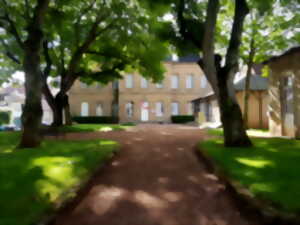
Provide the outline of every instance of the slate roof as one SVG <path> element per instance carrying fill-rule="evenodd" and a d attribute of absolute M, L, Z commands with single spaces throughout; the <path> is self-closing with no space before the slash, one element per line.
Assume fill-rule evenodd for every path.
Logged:
<path fill-rule="evenodd" d="M 274 62 L 278 60 L 283 57 L 290 55 L 292 55 L 296 53 L 300 53 L 300 46 L 295 46 L 297 47 L 294 47 L 288 50 L 282 54 L 277 56 L 274 56 L 263 62 L 264 65 L 268 64 L 272 62 Z"/>
<path fill-rule="evenodd" d="M 268 78 L 259 76 L 260 75 L 252 75 L 250 79 L 250 90 L 256 91 L 260 91 L 267 90 L 268 88 Z M 236 91 L 240 91 L 245 90 L 246 77 L 243 77 L 243 78 L 236 82 L 234 86 Z"/>
<path fill-rule="evenodd" d="M 261 91 L 268 90 L 268 78 L 262 77 L 259 75 L 252 75 L 250 79 L 250 90 L 253 91 Z M 245 76 L 239 80 L 235 82 L 234 86 L 236 91 L 241 91 L 245 90 L 246 77 Z M 209 93 L 196 99 L 192 100 L 192 102 L 196 102 L 202 99 L 204 99 L 214 96 L 214 92 L 209 92 Z"/>
<path fill-rule="evenodd" d="M 183 56 L 178 58 L 178 60 L 174 61 L 170 55 L 165 61 L 169 62 L 190 63 L 196 63 L 200 60 L 200 56 L 194 54 L 190 54 L 190 55 Z"/>

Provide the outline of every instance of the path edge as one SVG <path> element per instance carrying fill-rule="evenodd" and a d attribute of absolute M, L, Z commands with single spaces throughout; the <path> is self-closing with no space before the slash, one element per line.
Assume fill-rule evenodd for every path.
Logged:
<path fill-rule="evenodd" d="M 239 208 L 241 208 L 245 216 L 252 215 L 259 216 L 263 223 L 267 225 L 300 225 L 300 216 L 293 214 L 282 213 L 277 209 L 271 206 L 266 202 L 261 200 L 254 197 L 252 193 L 239 182 L 233 179 L 226 175 L 225 171 L 203 150 L 198 145 L 195 149 L 195 154 L 200 162 L 203 163 L 207 170 L 212 173 L 216 175 L 219 179 L 225 186 L 227 191 L 228 191 Z"/>
<path fill-rule="evenodd" d="M 111 157 L 107 158 L 101 165 L 97 167 L 92 171 L 91 172 L 90 176 L 87 177 L 80 183 L 75 187 L 71 190 L 75 193 L 74 197 L 64 200 L 66 201 L 59 202 L 52 212 L 45 216 L 45 215 L 35 223 L 33 224 L 36 225 L 52 225 L 54 224 L 58 214 L 62 211 L 67 210 L 73 208 L 76 204 L 78 202 L 82 199 L 82 193 L 83 193 L 87 190 L 89 190 L 92 185 L 93 179 L 96 176 L 100 173 L 108 166 L 110 166 L 110 165 L 115 158 L 119 153 L 121 149 L 121 145 L 117 142 L 117 146 L 113 151 Z"/>

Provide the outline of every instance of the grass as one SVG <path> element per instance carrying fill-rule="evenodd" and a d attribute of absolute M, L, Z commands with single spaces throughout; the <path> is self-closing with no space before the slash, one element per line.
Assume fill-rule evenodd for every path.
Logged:
<path fill-rule="evenodd" d="M 269 136 L 269 132 L 268 130 L 260 129 L 250 129 L 246 131 L 249 136 L 256 137 L 267 137 Z M 207 129 L 207 133 L 214 136 L 223 136 L 223 129 L 221 128 L 216 128 L 214 129 Z"/>
<path fill-rule="evenodd" d="M 93 171 L 100 166 L 103 162 L 112 157 L 113 153 L 118 149 L 117 143 L 107 140 L 79 141 L 45 141 L 42 146 L 36 149 L 15 150 L 15 146 L 19 139 L 19 134 L 15 132 L 0 132 L 0 225 L 29 225 L 34 224 L 43 216 L 48 214 L 53 211 L 58 204 L 67 199 L 75 195 L 74 189 L 90 176 Z"/>
<path fill-rule="evenodd" d="M 223 147 L 223 141 L 219 139 L 214 139 L 203 142 L 199 144 L 199 148 L 213 158 L 216 163 L 221 167 L 228 176 L 238 181 L 244 186 L 248 188 L 255 196 L 268 202 L 269 202 L 279 209 L 285 212 L 300 213 L 300 181 L 299 177 L 300 171 L 300 141 L 277 138 L 253 138 L 254 147 L 250 148 L 236 148 L 232 149 Z"/>
<path fill-rule="evenodd" d="M 75 124 L 71 126 L 65 126 L 61 128 L 60 127 L 60 131 L 65 132 L 88 132 L 107 131 L 116 131 L 125 130 L 134 125 L 129 123 L 127 124 Z"/>

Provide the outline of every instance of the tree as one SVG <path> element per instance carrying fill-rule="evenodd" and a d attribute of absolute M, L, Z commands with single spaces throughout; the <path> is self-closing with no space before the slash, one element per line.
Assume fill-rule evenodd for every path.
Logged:
<path fill-rule="evenodd" d="M 77 79 L 88 84 L 95 82 L 107 83 L 116 79 L 122 78 L 123 71 L 137 70 L 146 77 L 156 80 L 161 79 L 164 71 L 161 61 L 166 57 L 167 51 L 166 44 L 158 41 L 155 35 L 155 27 L 157 23 L 156 19 L 147 14 L 135 1 L 116 0 L 110 1 L 98 1 L 94 0 L 82 1 L 73 0 L 67 7 L 62 7 L 58 3 L 51 6 L 45 22 L 46 26 L 45 33 L 47 37 L 43 42 L 43 68 L 42 79 L 43 83 L 42 87 L 43 93 L 54 114 L 54 126 L 60 126 L 63 122 L 63 109 L 67 115 L 66 122 L 71 122 L 70 117 L 68 99 L 67 93 Z M 51 93 L 48 81 L 49 77 L 60 77 L 59 92 L 55 96 Z"/>
<path fill-rule="evenodd" d="M 44 82 L 44 93 L 54 112 L 54 125 L 58 126 L 62 125 L 62 110 L 68 108 L 68 98 L 67 94 L 74 82 L 78 79 L 89 84 L 95 81 L 106 83 L 113 80 L 121 78 L 122 72 L 126 70 L 138 70 L 143 76 L 152 78 L 156 80 L 162 77 L 164 70 L 161 63 L 166 56 L 167 50 L 164 43 L 160 43 L 155 36 L 155 26 L 156 22 L 153 17 L 148 16 L 141 7 L 133 1 L 115 0 L 110 2 L 93 0 L 82 3 L 74 9 L 73 15 L 68 16 L 68 12 L 61 11 L 57 12 L 64 21 L 58 21 L 58 26 L 62 28 L 56 32 L 57 38 L 52 39 L 52 57 L 47 48 L 50 45 L 45 45 L 45 58 L 49 65 L 54 64 L 54 68 L 61 68 L 53 72 L 61 76 L 60 92 L 55 97 L 52 97 L 47 86 L 47 82 Z M 65 54 L 67 51 L 71 57 Z M 70 115 L 68 111 L 64 114 Z M 56 57 L 58 59 L 50 61 Z"/>
<path fill-rule="evenodd" d="M 182 0 L 174 0 L 170 12 L 175 16 L 177 24 L 170 26 L 166 26 L 168 31 L 161 34 L 168 39 L 176 46 L 180 53 L 185 52 L 202 53 L 203 58 L 199 63 L 212 87 L 219 103 L 221 114 L 221 119 L 224 130 L 225 146 L 251 146 L 251 142 L 246 134 L 242 114 L 236 99 L 233 83 L 235 75 L 239 68 L 241 40 L 244 29 L 243 25 L 246 17 L 250 10 L 246 0 L 225 1 L 213 0 L 204 1 Z M 250 7 L 257 9 L 261 12 L 269 9 L 271 5 L 282 1 L 269 0 L 265 1 L 252 0 Z M 164 3 L 170 3 L 166 0 L 158 2 L 148 3 L 153 9 L 157 3 L 157 8 L 162 9 Z M 231 30 L 224 29 L 223 22 L 227 24 L 230 20 L 234 21 L 226 26 L 231 28 Z M 285 1 L 286 4 L 296 1 Z"/>
<path fill-rule="evenodd" d="M 235 7 L 232 28 L 226 52 L 225 59 L 223 60 L 220 54 L 215 54 L 215 43 L 216 37 L 217 19 L 220 8 L 220 4 L 219 0 L 209 0 L 207 5 L 205 18 L 203 23 L 203 13 L 199 16 L 191 20 L 188 16 L 192 13 L 192 9 L 189 3 L 184 0 L 179 0 L 179 3 L 176 9 L 177 13 L 177 20 L 181 37 L 184 41 L 191 42 L 198 51 L 202 51 L 204 59 L 199 62 L 199 66 L 203 69 L 208 81 L 209 81 L 216 96 L 220 107 L 221 119 L 223 125 L 224 133 L 225 146 L 229 146 L 233 147 L 240 146 L 251 146 L 251 142 L 246 133 L 243 121 L 242 114 L 236 99 L 233 84 L 233 80 L 235 75 L 238 70 L 239 54 L 239 49 L 241 42 L 241 38 L 243 30 L 243 23 L 246 16 L 249 12 L 248 6 L 246 0 L 235 0 Z M 197 37 L 192 28 L 196 25 L 204 32 L 198 34 L 201 38 Z M 222 65 L 222 60 L 225 63 Z"/>
<path fill-rule="evenodd" d="M 23 127 L 23 131 L 20 144 L 20 147 L 35 147 L 39 145 L 41 141 L 39 130 L 42 116 L 41 97 L 41 88 L 42 82 L 41 77 L 40 58 L 40 54 L 43 38 L 43 27 L 45 18 L 49 5 L 50 0 L 37 0 L 35 5 L 31 1 L 27 1 L 23 4 L 18 1 L 8 2 L 5 0 L 0 0 L 0 26 L 2 29 L 2 35 L 7 37 L 6 41 L 2 40 L 2 47 L 6 48 L 6 55 L 16 62 L 20 62 L 22 68 L 25 73 L 25 90 L 26 96 L 24 108 L 22 116 Z M 19 57 L 17 57 L 10 51 L 10 47 L 17 45 L 19 50 Z"/>

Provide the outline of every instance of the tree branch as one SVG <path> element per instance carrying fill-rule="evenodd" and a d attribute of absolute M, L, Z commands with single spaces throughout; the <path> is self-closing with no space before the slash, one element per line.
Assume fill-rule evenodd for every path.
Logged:
<path fill-rule="evenodd" d="M 0 39 L 1 42 L 5 49 L 5 55 L 14 62 L 19 65 L 21 65 L 21 61 L 19 60 L 17 56 L 16 56 L 10 51 L 8 46 L 3 39 Z"/>
<path fill-rule="evenodd" d="M 50 74 L 52 65 L 52 61 L 49 53 L 48 41 L 46 40 L 44 41 L 43 42 L 43 52 L 46 63 L 46 66 L 43 72 L 43 75 L 46 80 Z"/>
<path fill-rule="evenodd" d="M 30 5 L 28 1 L 29 0 L 24 0 L 25 2 L 25 16 L 28 21 L 30 18 Z"/>
<path fill-rule="evenodd" d="M 235 11 L 234 20 L 231 33 L 231 37 L 227 51 L 226 58 L 226 62 L 225 67 L 227 70 L 233 68 L 237 69 L 238 67 L 239 47 L 241 43 L 241 38 L 243 30 L 243 26 L 244 20 L 246 16 L 249 12 L 249 9 L 246 0 L 235 0 Z"/>
<path fill-rule="evenodd" d="M 4 29 L 9 33 L 13 35 L 13 36 L 16 40 L 18 44 L 22 49 L 24 48 L 24 44 L 19 34 L 14 21 L 10 18 L 7 8 L 8 4 L 7 4 L 6 0 L 2 0 L 4 7 L 4 16 L 0 17 L 0 19 L 7 22 L 9 26 L 9 28 L 8 29 Z"/>
<path fill-rule="evenodd" d="M 195 38 L 193 34 L 189 32 L 189 31 L 187 27 L 187 23 L 186 19 L 185 19 L 183 14 L 185 9 L 185 0 L 180 0 L 178 5 L 177 14 L 177 19 L 179 27 L 179 31 L 184 40 L 190 41 L 200 50 L 202 47 L 202 43 L 198 43 L 200 42 L 196 39 Z M 200 33 L 199 35 L 201 35 Z"/>
<path fill-rule="evenodd" d="M 216 95 L 218 95 L 216 85 L 217 87 L 217 74 L 215 56 L 215 49 L 214 45 L 215 37 L 215 31 L 216 27 L 217 17 L 219 10 L 220 5 L 219 0 L 209 0 L 207 8 L 207 11 L 205 23 L 205 29 L 203 42 L 202 47 L 203 45 L 203 69 L 209 82 L 211 83 Z"/>

